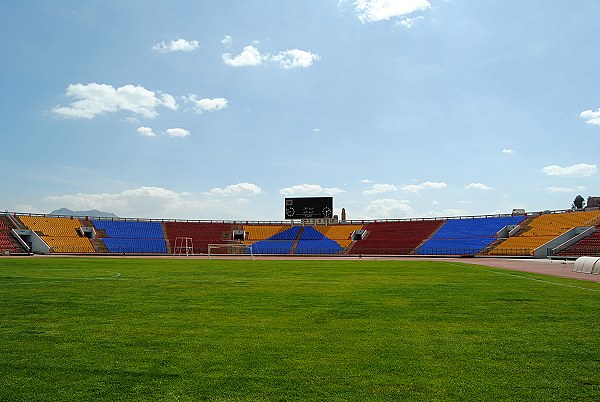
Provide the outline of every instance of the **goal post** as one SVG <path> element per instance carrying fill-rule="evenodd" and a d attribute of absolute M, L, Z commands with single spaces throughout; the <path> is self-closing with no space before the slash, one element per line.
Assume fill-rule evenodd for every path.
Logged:
<path fill-rule="evenodd" d="M 194 256 L 193 247 L 193 239 L 189 237 L 177 237 L 175 240 L 175 246 L 174 244 L 173 254 L 183 256 L 181 255 L 189 256 Z"/>
<path fill-rule="evenodd" d="M 252 245 L 241 244 L 239 243 L 234 243 L 230 244 L 208 244 L 208 260 L 215 256 L 229 256 L 250 257 L 250 259 L 254 260 L 253 248 Z"/>

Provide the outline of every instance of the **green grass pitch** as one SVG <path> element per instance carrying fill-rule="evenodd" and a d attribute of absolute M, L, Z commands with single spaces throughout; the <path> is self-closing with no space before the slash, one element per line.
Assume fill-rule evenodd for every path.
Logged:
<path fill-rule="evenodd" d="M 598 400 L 600 396 L 600 286 L 596 283 L 555 278 L 442 261 L 249 261 L 106 258 L 31 258 L 0 258 L 0 401 L 91 400 L 120 401 L 268 401 L 275 400 L 392 401 L 455 400 L 459 401 Z"/>

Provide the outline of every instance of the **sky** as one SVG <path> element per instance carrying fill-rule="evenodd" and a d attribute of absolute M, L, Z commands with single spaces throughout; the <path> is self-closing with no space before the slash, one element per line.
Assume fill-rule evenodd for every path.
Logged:
<path fill-rule="evenodd" d="M 3 39 L 0 67 L 1 210 L 44 213 L 63 207 L 75 210 L 99 209 L 125 217 L 228 220 L 284 220 L 284 197 L 334 196 L 334 214 L 345 208 L 349 219 L 391 219 L 510 213 L 514 207 L 532 211 L 568 209 L 576 196 L 600 196 L 598 167 L 600 156 L 600 54 L 594 44 L 600 34 L 600 2 L 596 0 L 553 1 L 477 0 L 318 0 L 287 1 L 261 0 L 112 0 L 68 1 L 25 0 L 4 3 L 0 12 L 0 33 Z"/>

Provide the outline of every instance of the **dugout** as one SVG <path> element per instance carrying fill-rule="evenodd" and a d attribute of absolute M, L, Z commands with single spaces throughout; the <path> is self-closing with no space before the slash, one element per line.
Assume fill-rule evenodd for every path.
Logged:
<path fill-rule="evenodd" d="M 592 274 L 600 274 L 600 257 L 589 257 L 585 256 L 583 257 L 579 257 L 575 262 L 573 268 L 573 272 L 578 272 Z"/>

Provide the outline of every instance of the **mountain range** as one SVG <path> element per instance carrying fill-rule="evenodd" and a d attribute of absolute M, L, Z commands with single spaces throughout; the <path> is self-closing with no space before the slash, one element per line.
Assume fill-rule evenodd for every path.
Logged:
<path fill-rule="evenodd" d="M 74 211 L 67 208 L 62 208 L 54 210 L 49 214 L 54 215 L 82 216 L 97 217 L 118 218 L 118 216 L 112 213 L 100 211 L 95 209 L 91 210 L 81 211 Z"/>

